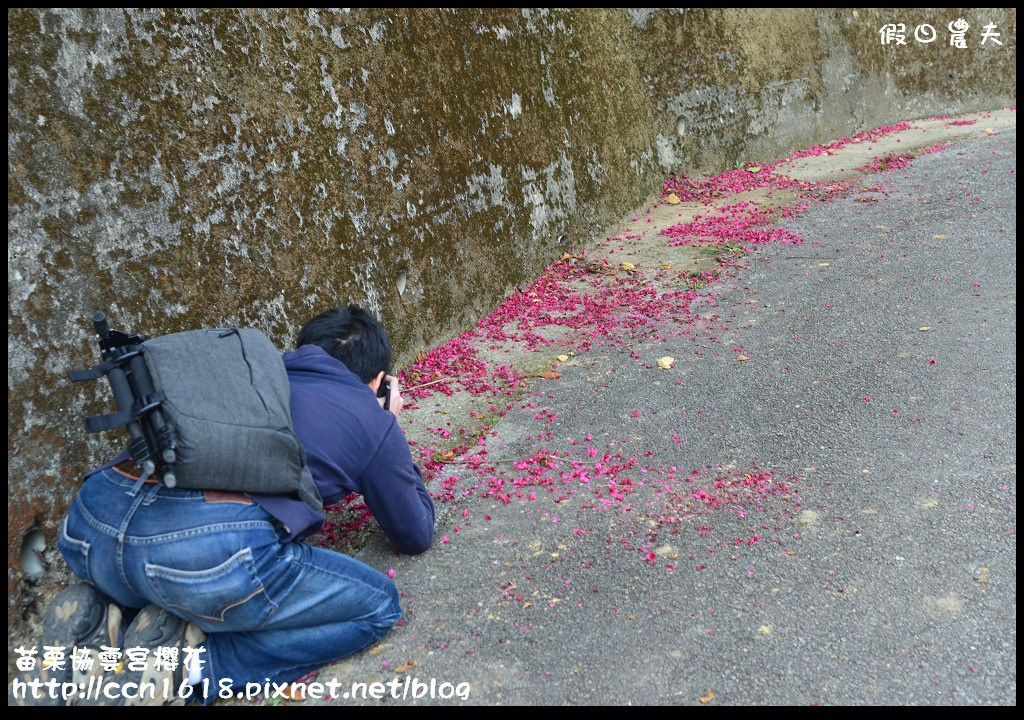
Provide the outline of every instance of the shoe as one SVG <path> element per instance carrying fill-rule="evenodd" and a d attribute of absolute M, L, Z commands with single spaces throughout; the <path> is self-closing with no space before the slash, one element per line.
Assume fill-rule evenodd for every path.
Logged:
<path fill-rule="evenodd" d="M 97 657 L 101 647 L 119 648 L 124 630 L 122 610 L 117 604 L 90 585 L 78 584 L 65 589 L 53 599 L 44 617 L 41 641 L 37 651 L 35 669 L 19 673 L 17 680 L 26 683 L 38 680 L 44 683 L 56 681 L 54 691 L 41 687 L 36 698 L 30 688 L 15 695 L 15 687 L 12 682 L 9 700 L 10 705 L 51 706 L 65 706 L 75 699 L 73 695 L 65 700 L 61 690 L 70 690 L 68 683 L 76 683 L 80 689 L 87 686 L 89 677 L 100 671 Z M 64 661 L 58 667 L 44 659 L 44 647 L 64 647 Z M 87 647 L 92 663 L 80 665 L 71 659 L 75 648 L 80 652 Z"/>
<path fill-rule="evenodd" d="M 180 690 L 188 675 L 188 670 L 184 667 L 186 658 L 184 648 L 201 648 L 207 636 L 196 626 L 152 603 L 141 610 L 124 633 L 124 644 L 123 670 L 116 676 L 116 682 L 122 687 L 134 682 L 139 691 L 128 698 L 120 697 L 116 700 L 101 699 L 98 704 L 109 705 L 145 706 L 158 705 L 184 705 L 190 697 L 183 696 Z M 141 669 L 133 665 L 129 652 L 135 648 L 144 648 L 149 651 Z M 166 661 L 157 655 L 157 648 L 172 648 L 177 650 L 176 662 Z M 210 662 L 205 652 L 198 656 L 205 663 Z M 168 656 L 174 657 L 173 650 Z"/>

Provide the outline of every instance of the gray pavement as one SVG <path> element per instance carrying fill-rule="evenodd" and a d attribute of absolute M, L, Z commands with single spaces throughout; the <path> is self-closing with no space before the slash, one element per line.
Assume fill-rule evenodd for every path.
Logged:
<path fill-rule="evenodd" d="M 887 186 L 876 203 L 852 196 L 814 207 L 784 225 L 806 238 L 803 244 L 759 248 L 729 278 L 700 290 L 695 323 L 676 322 L 649 336 L 598 342 L 560 367 L 561 377 L 536 385 L 496 425 L 486 442 L 488 461 L 501 475 L 536 479 L 506 502 L 479 494 L 444 503 L 435 548 L 419 558 L 394 557 L 382 542 L 371 542 L 359 557 L 380 568 L 394 567 L 407 616 L 381 645 L 319 672 L 320 680 L 385 681 L 393 677 L 471 684 L 470 702 L 512 704 L 1007 704 L 1016 702 L 1015 234 L 1015 129 L 968 141 L 876 177 Z M 457 493 L 487 479 L 453 465 Z M 677 359 L 671 371 L 653 367 L 661 355 Z M 520 470 L 513 461 L 536 458 Z"/>

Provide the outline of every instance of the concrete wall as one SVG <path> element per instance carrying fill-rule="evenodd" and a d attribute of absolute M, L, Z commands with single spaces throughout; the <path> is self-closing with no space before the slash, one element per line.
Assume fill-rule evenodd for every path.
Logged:
<path fill-rule="evenodd" d="M 1015 12 L 996 10 L 548 11 L 8 10 L 9 366 L 9 604 L 30 600 L 34 589 L 22 581 L 19 556 L 27 531 L 39 527 L 50 547 L 82 470 L 108 453 L 105 441 L 84 438 L 79 418 L 106 409 L 96 388 L 70 387 L 62 372 L 97 359 L 87 317 L 96 309 L 107 311 L 117 325 L 153 334 L 230 322 L 258 326 L 284 345 L 307 316 L 333 303 L 357 299 L 383 315 L 403 361 L 472 324 L 520 281 L 528 280 L 561 254 L 560 234 L 581 243 L 652 194 L 669 172 L 711 173 L 744 158 L 773 158 L 790 150 L 908 117 L 1002 106 L 1015 101 Z M 941 32 L 932 45 L 881 46 L 878 29 L 888 22 L 931 23 Z M 962 16 L 971 24 L 968 50 L 949 48 L 946 24 Z M 1005 45 L 979 47 L 981 27 L 995 22 Z M 43 583 L 62 578 L 56 563 Z M 396 287 L 398 273 L 406 274 L 404 295 Z"/>

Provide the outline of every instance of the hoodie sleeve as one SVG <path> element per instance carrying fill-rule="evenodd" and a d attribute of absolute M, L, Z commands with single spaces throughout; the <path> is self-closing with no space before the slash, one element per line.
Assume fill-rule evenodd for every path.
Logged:
<path fill-rule="evenodd" d="M 425 552 L 433 542 L 435 516 L 433 503 L 425 486 L 419 469 L 413 462 L 408 443 L 398 424 L 395 420 L 391 425 L 375 455 L 370 461 L 359 480 L 359 485 L 365 501 L 385 534 L 402 553 L 419 554 Z"/>

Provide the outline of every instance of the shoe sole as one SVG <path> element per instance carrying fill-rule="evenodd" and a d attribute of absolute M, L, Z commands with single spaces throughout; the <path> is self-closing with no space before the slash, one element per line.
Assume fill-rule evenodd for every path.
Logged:
<path fill-rule="evenodd" d="M 156 690 L 151 698 L 148 692 L 140 692 L 138 697 L 125 699 L 122 704 L 130 706 L 183 705 L 185 700 L 177 698 L 177 690 L 184 678 L 183 666 L 184 658 L 179 652 L 179 666 L 173 671 L 163 668 L 157 669 L 154 654 L 156 647 L 183 647 L 188 622 L 155 605 L 148 605 L 140 611 L 125 633 L 124 644 L 126 648 L 144 647 L 150 650 L 143 670 L 126 670 L 119 679 L 122 685 L 135 682 L 141 690 L 152 683 Z"/>
<path fill-rule="evenodd" d="M 24 682 L 38 679 L 44 683 L 55 679 L 60 690 L 73 681 L 81 688 L 88 687 L 88 678 L 102 671 L 96 656 L 101 646 L 119 647 L 123 615 L 120 608 L 90 585 L 78 584 L 65 589 L 53 599 L 44 618 L 40 646 L 65 647 L 65 667 L 61 669 L 43 668 L 41 654 L 37 658 L 36 670 L 19 673 L 18 680 Z M 41 698 L 15 697 L 12 683 L 8 704 L 24 706 L 62 706 L 73 703 L 76 698 L 50 697 L 48 690 L 43 692 Z M 74 670 L 71 655 L 74 647 L 91 649 L 94 666 L 92 670 Z"/>

